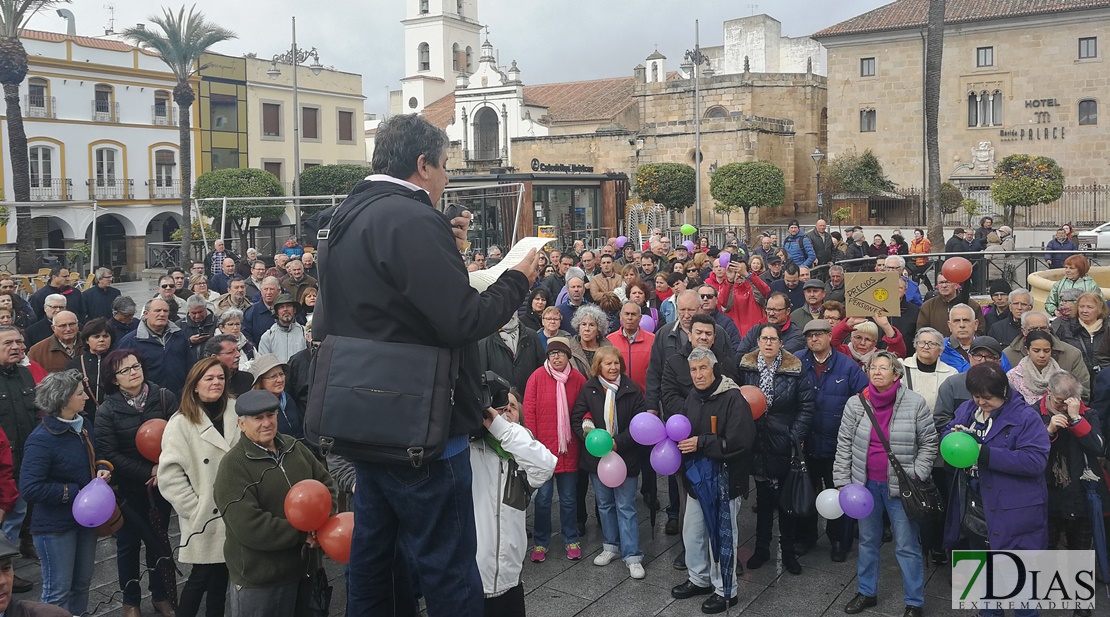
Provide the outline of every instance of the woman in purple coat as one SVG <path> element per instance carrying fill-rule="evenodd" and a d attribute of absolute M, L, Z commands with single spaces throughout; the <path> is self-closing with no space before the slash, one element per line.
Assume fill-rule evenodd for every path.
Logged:
<path fill-rule="evenodd" d="M 950 550 L 962 539 L 966 539 L 972 549 L 985 548 L 992 550 L 1047 550 L 1048 492 L 1045 477 L 1050 445 L 1048 432 L 1038 413 L 1026 403 L 1022 397 L 1010 387 L 1004 370 L 996 363 L 984 363 L 969 369 L 965 385 L 973 398 L 957 408 L 954 418 L 943 434 L 960 431 L 972 434 L 982 446 L 976 464 L 957 473 L 952 489 L 945 532 L 945 547 Z M 1002 610 L 980 610 L 980 616 L 1002 616 Z M 986 528 L 976 525 L 972 511 L 980 512 Z M 1016 610 L 1015 616 L 1038 615 L 1037 610 Z M 980 508 L 967 508 L 973 502 L 981 504 Z"/>

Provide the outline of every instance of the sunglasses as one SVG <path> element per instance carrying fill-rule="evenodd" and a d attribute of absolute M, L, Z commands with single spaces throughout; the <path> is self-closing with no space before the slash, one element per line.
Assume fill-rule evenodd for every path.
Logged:
<path fill-rule="evenodd" d="M 170 284 L 168 285 L 164 284 L 159 287 L 162 289 L 171 289 L 175 287 L 174 285 Z"/>

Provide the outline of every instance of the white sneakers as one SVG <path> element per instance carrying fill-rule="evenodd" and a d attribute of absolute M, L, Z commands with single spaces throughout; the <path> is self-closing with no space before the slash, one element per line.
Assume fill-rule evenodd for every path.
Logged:
<path fill-rule="evenodd" d="M 604 550 L 596 556 L 593 561 L 595 566 L 605 566 L 612 562 L 615 559 L 619 557 L 619 553 Z"/>
<path fill-rule="evenodd" d="M 646 575 L 643 567 L 641 563 L 630 563 L 628 567 L 631 578 L 636 579 L 644 579 Z"/>

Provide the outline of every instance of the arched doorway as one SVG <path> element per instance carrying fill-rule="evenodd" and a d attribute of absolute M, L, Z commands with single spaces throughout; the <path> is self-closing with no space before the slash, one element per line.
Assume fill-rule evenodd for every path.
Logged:
<path fill-rule="evenodd" d="M 106 267 L 113 270 L 118 275 L 127 262 L 126 230 L 124 222 L 115 214 L 99 214 L 96 219 L 96 229 L 95 254 L 91 255 L 92 265 L 96 267 Z M 86 242 L 91 243 L 92 225 L 86 233 Z"/>
<path fill-rule="evenodd" d="M 495 111 L 489 107 L 483 107 L 474 115 L 474 142 L 475 146 L 474 159 L 480 161 L 495 160 L 499 158 L 499 120 Z"/>

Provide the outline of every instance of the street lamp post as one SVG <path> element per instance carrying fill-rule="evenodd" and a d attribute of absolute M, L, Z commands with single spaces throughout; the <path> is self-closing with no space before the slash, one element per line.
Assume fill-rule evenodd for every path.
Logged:
<path fill-rule="evenodd" d="M 299 241 L 305 241 L 301 238 L 302 230 L 302 225 L 300 205 L 295 199 L 299 196 L 300 150 L 299 144 L 300 138 L 300 116 L 297 68 L 312 57 L 313 62 L 309 67 L 314 76 L 319 74 L 323 68 L 319 61 L 319 56 L 315 46 L 309 50 L 298 49 L 296 39 L 296 18 L 292 16 L 292 43 L 290 51 L 280 54 L 275 54 L 272 59 L 271 67 L 266 73 L 271 80 L 276 80 L 281 74 L 281 70 L 277 67 L 279 63 L 292 66 L 293 108 L 293 145 L 294 167 L 292 185 L 295 215 L 295 232 Z"/>
<path fill-rule="evenodd" d="M 818 218 L 822 218 L 823 200 L 821 194 L 821 187 L 820 183 L 822 163 L 826 156 L 817 146 L 811 156 L 816 166 L 816 186 L 817 212 Z"/>
<path fill-rule="evenodd" d="M 695 20 L 695 47 L 685 53 L 685 62 L 681 67 L 685 72 L 693 77 L 694 85 L 694 95 L 695 161 L 695 226 L 700 229 L 702 222 L 700 166 L 701 162 L 700 133 L 700 77 L 703 71 L 701 65 L 705 65 L 705 71 L 706 75 L 712 76 L 709 57 L 701 52 L 698 20 Z"/>

